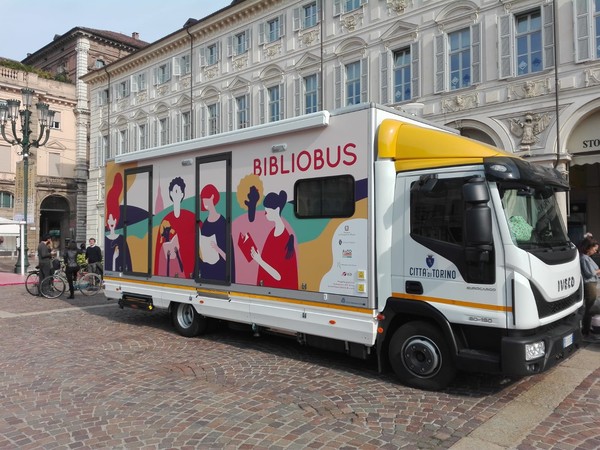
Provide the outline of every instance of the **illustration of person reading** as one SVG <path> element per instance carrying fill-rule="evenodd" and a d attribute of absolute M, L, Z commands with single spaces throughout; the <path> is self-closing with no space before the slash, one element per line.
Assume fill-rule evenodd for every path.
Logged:
<path fill-rule="evenodd" d="M 105 270 L 121 272 L 127 270 L 132 270 L 131 258 L 123 235 L 116 232 L 120 216 L 120 199 L 123 189 L 123 181 L 121 173 L 116 173 L 106 199 L 106 227 L 108 232 L 105 236 L 105 254 L 104 256 Z"/>
<path fill-rule="evenodd" d="M 226 268 L 227 220 L 215 209 L 220 200 L 220 195 L 216 187 L 212 184 L 207 184 L 201 191 L 200 195 L 201 207 L 201 211 L 208 211 L 208 216 L 204 221 L 200 230 L 200 259 L 199 263 L 200 277 L 205 279 L 225 281 L 227 277 Z"/>
<path fill-rule="evenodd" d="M 173 203 L 173 210 L 164 217 L 160 224 L 157 237 L 154 265 L 154 274 L 168 277 L 189 278 L 193 275 L 194 267 L 194 254 L 192 242 L 194 238 L 195 218 L 193 213 L 180 207 L 185 195 L 186 184 L 181 177 L 176 177 L 169 184 L 169 197 Z"/>
<path fill-rule="evenodd" d="M 298 282 L 297 261 L 294 244 L 294 235 L 288 232 L 281 216 L 287 200 L 287 193 L 281 190 L 279 194 L 272 192 L 267 195 L 264 200 L 265 216 L 268 221 L 274 223 L 274 227 L 268 235 L 260 253 L 254 244 L 249 246 L 251 258 L 259 265 L 257 280 L 257 285 L 291 289 L 298 289 Z"/>

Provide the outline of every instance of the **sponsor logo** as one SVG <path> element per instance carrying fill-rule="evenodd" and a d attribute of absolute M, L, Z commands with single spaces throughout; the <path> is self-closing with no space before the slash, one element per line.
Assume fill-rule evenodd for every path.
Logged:
<path fill-rule="evenodd" d="M 563 279 L 559 279 L 557 282 L 558 292 L 564 291 L 572 288 L 575 287 L 575 278 L 573 277 L 568 277 Z"/>
<path fill-rule="evenodd" d="M 344 249 L 346 250 L 342 250 L 342 258 L 352 258 L 352 250 L 350 249 Z"/>
<path fill-rule="evenodd" d="M 433 268 L 435 263 L 435 259 L 433 255 L 428 255 L 425 259 L 425 265 L 428 267 L 409 267 L 409 276 L 421 277 L 425 278 L 444 279 L 451 279 L 453 280 L 457 278 L 457 273 L 455 269 L 441 269 Z"/>

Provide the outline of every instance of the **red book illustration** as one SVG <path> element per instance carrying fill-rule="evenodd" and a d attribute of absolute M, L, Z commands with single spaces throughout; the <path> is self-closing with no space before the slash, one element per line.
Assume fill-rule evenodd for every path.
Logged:
<path fill-rule="evenodd" d="M 251 249 L 254 248 L 257 252 L 257 248 L 254 241 L 249 233 L 244 234 L 240 233 L 238 240 L 238 246 L 241 250 L 248 262 L 252 262 Z"/>

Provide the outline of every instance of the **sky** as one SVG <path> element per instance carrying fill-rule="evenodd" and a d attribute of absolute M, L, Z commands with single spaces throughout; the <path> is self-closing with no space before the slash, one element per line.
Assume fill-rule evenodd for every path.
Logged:
<path fill-rule="evenodd" d="M 133 32 L 137 32 L 141 40 L 151 43 L 181 28 L 189 18 L 200 19 L 230 4 L 232 0 L 51 0 L 0 0 L 0 57 L 10 58 L 19 61 L 51 42 L 56 34 L 61 35 L 78 26 L 117 32 L 130 36 Z"/>

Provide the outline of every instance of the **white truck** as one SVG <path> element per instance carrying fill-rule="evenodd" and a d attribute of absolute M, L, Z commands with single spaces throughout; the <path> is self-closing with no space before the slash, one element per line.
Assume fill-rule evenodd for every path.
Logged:
<path fill-rule="evenodd" d="M 376 357 L 381 371 L 391 367 L 403 384 L 424 389 L 443 389 L 460 370 L 522 376 L 542 372 L 574 352 L 581 339 L 582 284 L 577 251 L 567 236 L 555 195 L 568 189 L 568 183 L 556 170 L 531 163 L 490 146 L 460 136 L 452 131 L 371 103 L 334 111 L 326 111 L 117 156 L 106 165 L 105 293 L 122 307 L 170 309 L 175 328 L 186 337 L 205 332 L 211 319 L 246 324 L 256 331 L 293 335 L 301 344 L 341 351 L 358 358 Z"/>

